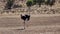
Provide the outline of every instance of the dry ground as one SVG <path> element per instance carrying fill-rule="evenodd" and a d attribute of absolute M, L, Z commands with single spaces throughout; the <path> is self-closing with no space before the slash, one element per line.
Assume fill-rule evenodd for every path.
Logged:
<path fill-rule="evenodd" d="M 30 21 L 26 22 L 26 29 L 24 30 L 19 29 L 21 30 L 18 29 L 22 27 L 21 26 L 23 27 L 23 22 L 20 17 L 21 16 L 16 16 L 12 17 L 11 15 L 11 17 L 7 16 L 8 17 L 4 16 L 1 16 L 0 19 L 0 34 L 60 34 L 60 16 L 52 16 L 46 17 L 48 16 L 43 17 L 45 16 L 41 17 L 43 16 L 37 17 L 32 17 L 32 15 Z M 12 30 L 12 28 L 13 28 L 13 29 Z"/>

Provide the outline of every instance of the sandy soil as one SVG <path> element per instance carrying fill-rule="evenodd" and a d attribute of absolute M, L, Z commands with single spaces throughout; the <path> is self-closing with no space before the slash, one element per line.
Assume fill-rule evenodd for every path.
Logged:
<path fill-rule="evenodd" d="M 0 34 L 60 34 L 60 16 L 52 16 L 52 17 L 31 17 L 30 21 L 26 22 L 26 25 L 25 26 L 26 26 L 26 29 L 25 30 L 23 30 L 18 27 L 21 27 L 22 26 L 22 27 L 25 27 L 23 26 L 23 20 L 21 20 L 20 16 L 19 17 L 4 17 L 4 16 L 3 17 L 1 16 L 1 18 L 0 18 Z M 16 28 L 14 29 L 14 28 Z M 10 28 L 9 27 L 10 27 Z M 9 28 L 9 29 L 8 28 Z"/>

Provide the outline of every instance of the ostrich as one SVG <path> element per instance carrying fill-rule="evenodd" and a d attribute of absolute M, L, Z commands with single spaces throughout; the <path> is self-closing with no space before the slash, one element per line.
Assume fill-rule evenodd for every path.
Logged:
<path fill-rule="evenodd" d="M 24 14 L 26 15 L 22 15 L 21 13 L 21 19 L 24 20 L 24 30 L 25 28 L 25 23 L 26 19 L 28 22 L 30 19 L 30 15 Z"/>

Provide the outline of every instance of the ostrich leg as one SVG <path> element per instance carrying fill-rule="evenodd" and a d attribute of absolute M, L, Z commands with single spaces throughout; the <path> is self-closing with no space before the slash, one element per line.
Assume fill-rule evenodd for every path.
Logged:
<path fill-rule="evenodd" d="M 25 28 L 25 20 L 24 22 L 24 30 Z"/>

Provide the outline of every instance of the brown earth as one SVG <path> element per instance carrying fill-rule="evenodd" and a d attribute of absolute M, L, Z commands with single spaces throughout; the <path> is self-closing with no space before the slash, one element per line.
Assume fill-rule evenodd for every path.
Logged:
<path fill-rule="evenodd" d="M 15 16 L 15 17 L 12 17 L 12 16 L 11 17 L 8 17 L 6 16 L 4 17 L 4 16 L 2 16 L 0 17 L 0 34 L 60 34 L 60 16 L 51 16 L 51 17 L 31 17 L 30 21 L 26 22 L 26 29 L 25 30 L 22 30 L 19 27 L 21 27 L 22 26 L 23 27 L 23 21 L 20 19 L 20 16 L 18 16 L 17 17 Z M 16 28 L 15 30 L 14 28 Z M 9 27 L 10 27 L 10 28 Z M 9 29 L 8 29 L 9 28 Z M 13 29 L 12 29 L 13 28 Z"/>

